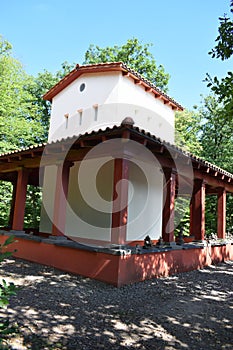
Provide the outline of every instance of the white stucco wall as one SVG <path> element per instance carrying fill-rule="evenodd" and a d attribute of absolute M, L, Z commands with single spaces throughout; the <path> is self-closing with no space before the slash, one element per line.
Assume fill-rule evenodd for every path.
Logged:
<path fill-rule="evenodd" d="M 131 183 L 129 194 L 128 218 L 127 237 L 127 241 L 136 241 L 138 240 L 143 241 L 146 236 L 149 235 L 151 239 L 155 240 L 161 236 L 162 228 L 162 219 L 163 197 L 163 175 L 158 167 L 151 167 L 151 164 L 137 160 L 137 165 L 131 162 L 129 169 L 129 180 Z"/>
<path fill-rule="evenodd" d="M 119 125 L 125 117 L 132 117 L 137 127 L 141 128 L 162 139 L 174 143 L 174 111 L 160 100 L 155 98 L 154 94 L 146 92 L 144 88 L 134 83 L 134 81 L 118 72 L 94 74 L 82 75 L 75 81 L 53 98 L 49 136 L 49 142 L 91 131 Z M 148 233 L 152 239 L 157 239 L 161 236 L 162 216 L 163 177 L 158 168 L 151 171 L 150 164 L 142 163 L 142 169 L 149 174 L 149 190 L 147 181 L 138 167 L 131 164 L 130 171 L 130 180 L 134 188 L 134 192 L 128 194 L 131 199 L 129 203 L 127 237 L 128 241 L 143 240 Z M 66 231 L 68 236 L 110 241 L 111 237 L 111 213 L 112 205 L 111 201 L 113 181 L 113 161 L 105 164 L 109 164 L 102 168 L 102 175 L 98 177 L 98 190 L 108 197 L 103 212 L 99 212 L 88 206 L 82 198 L 77 178 L 80 165 L 78 161 L 71 169 L 69 186 Z M 49 216 L 53 218 L 53 207 L 55 190 L 56 166 L 46 167 L 44 179 L 43 198 L 44 205 L 42 208 L 40 228 L 41 232 L 51 232 L 52 225 Z M 98 165 L 99 159 L 86 161 L 88 168 L 84 185 L 90 198 L 96 200 L 96 206 L 100 205 L 101 198 L 94 196 L 88 181 L 93 169 Z M 80 92 L 80 86 L 85 83 L 85 89 Z M 147 205 L 146 212 L 143 204 Z"/>
<path fill-rule="evenodd" d="M 75 164 L 70 170 L 70 174 L 66 215 L 66 221 L 65 234 L 78 242 L 84 239 L 91 240 L 102 241 L 111 243 L 111 228 L 114 161 L 111 157 L 106 157 L 99 159 L 84 160 L 85 166 L 80 173 L 80 166 L 81 162 L 75 162 Z M 144 240 L 145 236 L 149 234 L 152 239 L 157 239 L 161 236 L 162 224 L 163 182 L 163 176 L 159 168 L 155 166 L 137 159 L 137 165 L 133 162 L 129 162 L 129 180 L 130 182 L 128 199 L 128 220 L 126 240 L 131 241 Z M 43 193 L 43 204 L 41 213 L 40 232 L 52 233 L 52 223 L 55 193 L 57 166 L 47 166 L 45 170 Z M 79 176 L 81 172 L 82 177 Z"/>
<path fill-rule="evenodd" d="M 80 179 L 80 162 L 76 162 L 74 166 L 71 168 L 69 185 L 66 224 L 66 234 L 79 242 L 79 238 L 106 241 L 110 243 L 111 237 L 111 221 L 113 182 L 113 162 L 110 158 L 87 160 L 85 161 L 85 168 L 82 172 L 83 175 Z M 89 176 L 92 172 L 94 181 Z"/>
<path fill-rule="evenodd" d="M 42 202 L 41 211 L 40 228 L 40 232 L 49 233 L 53 232 L 52 231 L 52 227 L 53 213 L 54 201 L 56 185 L 57 168 L 58 167 L 56 165 L 48 166 L 45 167 L 44 176 L 44 182 L 42 192 Z"/>
<path fill-rule="evenodd" d="M 123 119 L 129 116 L 133 118 L 136 126 L 145 130 L 162 139 L 172 143 L 174 142 L 174 111 L 168 106 L 163 103 L 160 99 L 156 99 L 152 93 L 146 92 L 144 88 L 134 83 L 132 79 L 125 77 L 119 72 L 110 72 L 112 73 L 92 74 L 85 74 L 81 76 L 53 98 L 51 116 L 49 135 L 49 141 L 55 141 L 59 139 L 80 134 L 101 128 L 111 127 L 115 125 L 120 125 Z M 85 88 L 81 93 L 80 86 L 85 83 Z M 68 118 L 64 117 L 68 114 Z"/>
<path fill-rule="evenodd" d="M 103 75 L 97 74 L 84 74 L 77 79 L 53 98 L 50 122 L 49 137 L 49 141 L 53 141 L 70 136 L 82 134 L 89 130 L 98 129 L 98 126 L 104 122 L 98 112 L 98 119 L 96 120 L 95 108 L 92 106 L 96 104 L 100 106 L 105 104 L 107 99 L 110 101 L 117 101 L 118 87 L 118 82 L 120 77 L 120 73 L 107 73 Z M 110 125 L 115 116 L 110 115 L 109 120 Z M 85 88 L 81 93 L 80 86 L 85 83 Z M 68 122 L 65 116 L 67 113 L 69 115 Z M 111 94 L 112 99 L 108 99 Z M 82 114 L 81 119 L 81 123 L 80 120 L 80 114 Z"/>

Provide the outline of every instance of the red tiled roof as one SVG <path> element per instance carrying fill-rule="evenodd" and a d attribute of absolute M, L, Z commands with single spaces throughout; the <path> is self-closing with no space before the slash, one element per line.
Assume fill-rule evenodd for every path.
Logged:
<path fill-rule="evenodd" d="M 154 94 L 156 98 L 160 98 L 164 103 L 170 105 L 172 109 L 183 110 L 182 106 L 158 88 L 148 80 L 135 71 L 130 68 L 122 62 L 106 62 L 108 63 L 103 63 L 83 65 L 79 65 L 77 64 L 75 68 L 67 75 L 62 79 L 46 93 L 43 97 L 46 100 L 52 101 L 52 98 L 55 96 L 66 87 L 75 80 L 82 74 L 93 73 L 108 72 L 117 71 L 122 72 L 122 74 L 129 77 L 133 79 L 136 84 L 140 84 L 146 91 Z"/>
<path fill-rule="evenodd" d="M 225 176 L 229 179 L 233 180 L 233 174 L 232 174 L 217 166 L 180 148 L 161 139 L 150 133 L 135 126 L 123 124 L 119 126 L 108 127 L 105 129 L 100 129 L 96 131 L 86 132 L 86 133 L 65 138 L 58 141 L 54 141 L 50 143 L 45 143 L 36 145 L 2 154 L 0 154 L 0 166 L 2 162 L 3 163 L 14 161 L 15 157 L 20 159 L 27 156 L 28 154 L 33 153 L 40 155 L 43 153 L 45 147 L 50 147 L 52 148 L 66 143 L 71 145 L 73 144 L 82 142 L 84 140 L 101 138 L 102 135 L 106 136 L 110 136 L 116 133 L 117 135 L 121 132 L 126 129 L 130 131 L 130 133 L 144 137 L 152 142 L 164 147 L 164 150 L 172 151 L 176 153 L 177 155 L 180 154 L 186 157 L 192 161 L 193 165 L 198 164 L 205 169 L 210 169 L 219 173 Z"/>

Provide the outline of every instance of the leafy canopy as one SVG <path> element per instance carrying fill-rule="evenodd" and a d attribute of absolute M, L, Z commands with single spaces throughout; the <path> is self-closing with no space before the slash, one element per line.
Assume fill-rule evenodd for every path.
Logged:
<path fill-rule="evenodd" d="M 220 24 L 218 30 L 219 34 L 216 39 L 216 43 L 215 47 L 208 53 L 213 57 L 211 58 L 220 58 L 223 60 L 229 59 L 232 56 L 233 52 L 233 21 L 230 17 L 225 14 L 224 13 L 224 17 L 219 17 Z M 230 7 L 230 12 L 233 13 L 233 0 L 231 0 Z"/>
<path fill-rule="evenodd" d="M 115 45 L 111 47 L 108 46 L 104 48 L 91 44 L 85 54 L 84 64 L 89 64 L 121 61 L 142 75 L 153 83 L 159 88 L 166 92 L 168 88 L 169 74 L 166 73 L 162 65 L 157 66 L 156 62 L 152 54 L 149 49 L 153 44 L 143 44 L 136 38 L 128 39 L 126 43 L 121 46 Z"/>
<path fill-rule="evenodd" d="M 0 37 L 0 151 L 2 152 L 12 150 L 24 146 L 37 143 L 41 141 L 41 135 L 43 131 L 40 121 L 38 110 L 35 104 L 35 97 L 30 92 L 30 90 L 35 83 L 33 77 L 27 75 L 23 68 L 21 63 L 12 57 L 11 49 L 11 45 Z"/>
<path fill-rule="evenodd" d="M 226 60 L 231 58 L 233 54 L 233 19 L 225 15 L 219 18 L 220 22 L 218 30 L 219 34 L 216 39 L 216 46 L 208 53 L 214 58 L 221 58 L 222 60 Z M 225 77 L 221 79 L 217 77 L 212 78 L 208 73 L 206 77 L 207 86 L 211 88 L 213 92 L 217 95 L 218 101 L 224 104 L 225 110 L 225 115 L 229 118 L 233 118 L 233 72 L 229 71 Z M 231 0 L 230 5 L 230 9 L 231 15 L 233 12 L 233 0 Z"/>

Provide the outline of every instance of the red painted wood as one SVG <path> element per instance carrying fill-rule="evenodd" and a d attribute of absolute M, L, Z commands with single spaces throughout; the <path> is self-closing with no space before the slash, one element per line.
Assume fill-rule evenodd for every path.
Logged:
<path fill-rule="evenodd" d="M 164 171 L 164 203 L 162 225 L 162 237 L 165 242 L 174 242 L 174 226 L 175 204 L 175 195 L 176 177 L 176 173 L 171 169 L 167 169 L 165 170 Z"/>
<path fill-rule="evenodd" d="M 13 199 L 14 207 L 13 212 L 12 229 L 21 231 L 24 227 L 24 216 L 25 210 L 26 198 L 28 179 L 28 170 L 24 168 L 23 168 L 19 170 L 18 171 L 17 180 L 16 184 L 16 188 L 15 193 L 13 190 Z"/>
<path fill-rule="evenodd" d="M 114 163 L 113 198 L 112 217 L 111 240 L 111 244 L 123 244 L 126 242 L 127 226 L 128 204 L 128 189 L 129 167 L 128 160 L 124 159 L 115 159 Z M 127 180 L 120 183 L 118 183 L 122 180 Z"/>
<path fill-rule="evenodd" d="M 190 208 L 189 206 L 190 212 L 190 220 L 189 224 L 190 222 L 189 231 L 189 235 L 192 236 L 193 219 L 193 200 L 191 197 L 190 204 Z"/>
<path fill-rule="evenodd" d="M 223 238 L 224 240 L 226 233 L 226 190 L 223 188 L 218 188 L 218 196 L 217 215 L 217 232 L 218 238 Z"/>
<path fill-rule="evenodd" d="M 16 181 L 14 182 L 12 182 L 13 189 L 12 194 L 11 204 L 10 208 L 10 212 L 8 224 L 9 228 L 12 228 L 13 220 L 14 211 L 16 196 L 16 186 L 17 188 L 16 183 L 17 185 Z"/>
<path fill-rule="evenodd" d="M 68 163 L 64 163 L 57 165 L 57 171 L 56 186 L 54 202 L 53 224 L 52 225 L 52 234 L 57 236 L 61 236 L 65 234 L 66 217 L 67 195 L 68 194 L 69 176 L 70 168 L 71 164 L 67 162 Z"/>
<path fill-rule="evenodd" d="M 195 238 L 195 240 L 204 240 L 205 236 L 205 183 L 204 181 L 199 179 L 195 179 L 194 182 L 193 194 L 192 196 L 190 210 L 191 221 L 190 222 L 190 235 L 193 235 Z"/>

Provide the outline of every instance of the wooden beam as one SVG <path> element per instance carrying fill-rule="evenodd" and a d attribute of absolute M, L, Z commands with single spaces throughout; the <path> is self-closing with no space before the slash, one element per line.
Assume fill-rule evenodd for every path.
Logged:
<path fill-rule="evenodd" d="M 229 192 L 233 193 L 233 186 L 227 181 L 219 178 L 203 172 L 196 169 L 194 169 L 194 178 L 200 179 L 205 181 L 205 182 L 211 186 L 216 187 L 224 187 L 227 192 Z"/>
<path fill-rule="evenodd" d="M 145 86 L 145 91 L 148 92 L 152 92 L 153 91 L 152 87 L 148 86 Z"/>
<path fill-rule="evenodd" d="M 164 175 L 164 204 L 162 216 L 162 235 L 163 241 L 171 243 L 172 242 L 174 242 L 174 224 L 175 208 L 175 204 L 176 182 L 176 172 L 172 169 L 163 169 Z"/>
<path fill-rule="evenodd" d="M 200 241 L 204 240 L 205 236 L 205 183 L 203 180 L 199 179 L 195 179 L 194 182 L 193 194 L 192 195 L 190 210 L 191 211 L 190 218 L 191 218 L 190 223 L 190 234 L 196 238 L 194 239 Z"/>
<path fill-rule="evenodd" d="M 130 76 L 130 73 L 126 71 L 122 71 L 122 75 L 128 77 Z"/>
<path fill-rule="evenodd" d="M 12 229 L 15 230 L 22 231 L 24 227 L 24 214 L 25 210 L 26 198 L 28 179 L 28 170 L 21 168 L 18 172 L 15 194 L 14 205 L 13 216 L 12 225 Z"/>
<path fill-rule="evenodd" d="M 15 180 L 12 184 L 13 188 L 12 193 L 11 203 L 10 212 L 8 223 L 9 228 L 13 229 L 12 228 L 14 214 L 14 211 L 16 199 L 16 193 L 17 183 Z"/>
<path fill-rule="evenodd" d="M 128 160 L 118 158 L 114 160 L 114 169 L 113 192 L 113 199 L 112 216 L 111 239 L 111 244 L 125 244 L 126 240 L 127 223 L 128 209 L 128 187 L 129 169 L 129 165 Z"/>
<path fill-rule="evenodd" d="M 226 231 L 226 190 L 223 188 L 218 188 L 218 193 L 217 212 L 217 234 L 218 238 L 225 239 Z"/>

